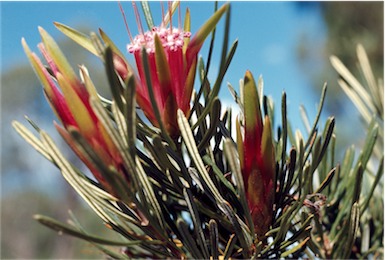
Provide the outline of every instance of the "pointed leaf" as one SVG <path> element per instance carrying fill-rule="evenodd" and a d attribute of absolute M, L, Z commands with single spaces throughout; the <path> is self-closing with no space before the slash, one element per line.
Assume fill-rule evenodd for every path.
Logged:
<path fill-rule="evenodd" d="M 141 1 L 141 3 L 142 9 L 145 17 L 146 23 L 147 21 L 148 29 L 150 30 L 154 27 L 154 23 L 152 17 L 152 15 L 148 1 Z"/>
<path fill-rule="evenodd" d="M 34 219 L 38 221 L 42 224 L 56 231 L 63 233 L 80 238 L 87 241 L 99 244 L 114 246 L 123 246 L 128 247 L 135 246 L 139 245 L 143 243 L 155 244 L 155 245 L 164 243 L 162 241 L 154 240 L 150 240 L 142 241 L 140 240 L 123 242 L 110 240 L 100 237 L 90 235 L 78 230 L 74 227 L 60 222 L 48 217 L 40 215 L 34 215 Z"/>
<path fill-rule="evenodd" d="M 294 253 L 298 251 L 299 250 L 303 249 L 306 245 L 306 244 L 310 239 L 310 237 L 308 237 L 305 239 L 304 240 L 294 247 L 283 253 L 282 253 L 280 257 L 284 258 L 289 256 L 289 255 Z"/>
<path fill-rule="evenodd" d="M 275 149 L 274 149 L 272 133 L 270 120 L 268 116 L 265 116 L 265 121 L 262 136 L 262 142 L 261 147 L 264 164 L 269 168 L 267 169 L 272 169 L 271 174 L 273 174 L 274 175 L 270 177 L 273 179 L 273 183 L 274 183 L 275 175 L 275 157 L 274 153 Z"/>
<path fill-rule="evenodd" d="M 16 121 L 12 121 L 12 125 L 14 128 L 22 138 L 28 142 L 35 150 L 41 154 L 48 160 L 52 162 L 54 162 L 53 161 L 49 154 L 46 150 L 43 143 L 34 135 L 23 125 L 20 123 Z"/>
<path fill-rule="evenodd" d="M 57 29 L 58 29 L 68 37 L 95 55 L 98 56 L 98 53 L 93 44 L 90 38 L 86 35 L 68 26 L 58 22 L 53 22 Z"/>
<path fill-rule="evenodd" d="M 53 60 L 55 64 L 58 68 L 60 72 L 67 80 L 72 85 L 77 88 L 78 80 L 75 73 L 67 60 L 57 44 L 51 36 L 41 27 L 39 27 L 39 31 L 45 47 L 48 53 Z M 81 93 L 81 91 L 77 89 L 76 89 L 77 93 Z"/>
<path fill-rule="evenodd" d="M 83 65 L 81 65 L 80 68 L 80 72 L 81 78 L 84 83 L 85 88 L 86 86 L 87 91 L 90 95 L 91 96 L 98 99 L 99 97 L 96 89 L 95 86 L 90 77 L 87 68 Z"/>
<path fill-rule="evenodd" d="M 213 219 L 212 218 L 209 222 L 210 240 L 211 250 L 211 254 L 210 259 L 216 260 L 217 258 L 218 260 L 219 251 L 218 253 L 219 243 L 218 230 L 218 226 L 215 220 Z"/>
<path fill-rule="evenodd" d="M 177 222 L 177 226 L 180 233 L 182 237 L 181 237 L 183 245 L 189 252 L 193 258 L 198 259 L 204 259 L 202 252 L 198 249 L 195 238 L 192 235 L 186 223 L 183 219 L 178 219 Z"/>
<path fill-rule="evenodd" d="M 218 22 L 222 16 L 229 8 L 229 4 L 225 4 L 209 18 L 201 28 L 197 32 L 189 43 L 188 48 L 188 52 L 189 57 L 187 58 L 191 59 L 191 57 L 196 55 L 199 51 L 203 43 L 206 38 L 215 27 Z"/>
<path fill-rule="evenodd" d="M 155 57 L 157 73 L 162 93 L 167 93 L 170 89 L 171 91 L 171 76 L 169 64 L 167 60 L 166 54 L 164 48 L 160 39 L 158 35 L 156 34 L 154 39 L 155 43 Z"/>
<path fill-rule="evenodd" d="M 125 65 L 128 72 L 128 76 L 130 76 L 134 70 L 133 69 L 129 63 L 127 61 L 124 54 L 123 54 L 115 44 L 102 29 L 99 29 L 99 32 L 101 37 L 105 43 L 106 46 L 109 46 L 114 54 L 118 56 L 124 64 Z"/>
<path fill-rule="evenodd" d="M 188 7 L 186 10 L 186 11 L 184 23 L 184 31 L 186 32 L 190 32 L 191 30 L 191 20 L 190 11 Z M 187 47 L 190 41 L 190 38 L 188 37 L 186 37 L 184 38 L 183 53 L 186 53 Z"/>
<path fill-rule="evenodd" d="M 189 189 L 184 188 L 183 190 L 183 194 L 193 222 L 195 234 L 197 238 L 197 241 L 201 249 L 204 258 L 208 259 L 209 257 L 208 246 L 206 242 L 206 241 L 202 227 L 202 224 L 200 219 L 200 215 L 196 205 L 194 201 L 193 195 Z"/>
<path fill-rule="evenodd" d="M 261 137 L 262 131 L 261 133 L 263 127 L 262 122 L 262 118 L 260 104 L 256 86 L 253 76 L 250 71 L 247 71 L 244 78 L 244 105 L 245 127 L 245 132 L 247 133 L 254 134 Z"/>
<path fill-rule="evenodd" d="M 93 118 L 88 107 L 84 104 L 82 100 L 75 91 L 67 80 L 63 76 L 61 73 L 57 73 L 57 79 L 59 84 L 62 90 L 72 115 L 73 115 L 80 130 L 83 134 L 89 138 L 97 136 L 96 132 L 95 123 Z"/>
<path fill-rule="evenodd" d="M 113 51 L 111 46 L 107 46 L 105 50 L 104 57 L 106 65 L 105 66 L 107 77 L 110 87 L 112 95 L 120 111 L 124 112 L 124 104 L 122 98 L 122 85 L 121 81 L 120 81 L 115 69 L 113 59 Z"/>

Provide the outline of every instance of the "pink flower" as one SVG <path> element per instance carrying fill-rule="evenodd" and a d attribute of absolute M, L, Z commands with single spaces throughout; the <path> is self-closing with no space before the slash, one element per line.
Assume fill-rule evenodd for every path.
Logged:
<path fill-rule="evenodd" d="M 136 77 L 137 95 L 137 102 L 150 122 L 159 128 L 159 123 L 156 118 L 151 102 L 148 89 L 150 84 L 146 80 L 142 49 L 144 48 L 147 54 L 148 60 L 148 67 L 151 79 L 151 84 L 154 94 L 157 107 L 160 113 L 161 119 L 168 133 L 174 137 L 179 135 L 179 129 L 177 123 L 177 110 L 181 109 L 187 116 L 190 111 L 190 103 L 195 77 L 197 61 L 197 56 L 207 36 L 215 27 L 218 21 L 228 8 L 228 5 L 224 5 L 210 18 L 192 38 L 190 42 L 191 33 L 171 26 L 167 29 L 163 22 L 161 26 L 152 28 L 152 30 L 145 32 L 139 27 L 142 33 L 134 37 L 131 43 L 127 45 L 128 52 L 134 54 L 139 75 Z M 120 75 L 124 79 L 124 73 L 121 72 Z M 190 15 L 188 11 L 186 15 Z"/>
<path fill-rule="evenodd" d="M 244 80 L 244 125 L 243 140 L 241 140 L 240 126 L 237 127 L 238 135 L 238 140 L 237 140 L 243 178 L 248 204 L 253 222 L 255 231 L 259 239 L 263 239 L 271 224 L 273 211 L 274 196 L 275 192 L 274 188 L 275 178 L 275 166 L 274 147 L 271 132 L 271 123 L 269 117 L 265 115 L 264 123 L 262 119 L 260 104 L 255 82 L 251 73 L 247 70 Z"/>

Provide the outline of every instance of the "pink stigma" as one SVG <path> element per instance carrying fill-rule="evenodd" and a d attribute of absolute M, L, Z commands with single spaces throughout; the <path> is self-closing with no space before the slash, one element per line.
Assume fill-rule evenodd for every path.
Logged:
<path fill-rule="evenodd" d="M 131 43 L 127 45 L 127 49 L 129 53 L 135 53 L 139 51 L 144 47 L 148 53 L 155 53 L 155 35 L 158 35 L 162 43 L 163 48 L 167 51 L 175 51 L 183 48 L 184 42 L 184 38 L 188 38 L 191 36 L 191 32 L 185 32 L 181 30 L 176 28 L 169 29 L 163 28 L 155 27 L 150 31 L 148 31 L 142 34 L 137 35 L 132 41 Z"/>

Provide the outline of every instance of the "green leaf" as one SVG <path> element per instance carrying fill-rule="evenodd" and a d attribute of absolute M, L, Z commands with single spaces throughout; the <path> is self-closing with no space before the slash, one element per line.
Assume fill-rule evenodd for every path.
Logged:
<path fill-rule="evenodd" d="M 197 238 L 198 245 L 200 246 L 202 253 L 204 258 L 208 259 L 209 258 L 208 245 L 207 245 L 202 226 L 200 215 L 192 194 L 190 190 L 184 188 L 183 190 L 183 194 L 193 222 L 194 226 L 195 235 Z"/>
<path fill-rule="evenodd" d="M 212 167 L 213 171 L 220 181 L 223 184 L 227 187 L 229 191 L 230 191 L 236 196 L 237 194 L 232 184 L 228 181 L 224 175 L 215 163 L 211 159 L 208 155 L 204 155 L 203 157 L 203 161 L 208 165 Z"/>
<path fill-rule="evenodd" d="M 122 98 L 122 93 L 123 89 L 122 84 L 115 70 L 114 64 L 113 61 L 113 54 L 111 46 L 107 46 L 104 53 L 105 57 L 104 56 L 105 62 L 105 66 L 107 77 L 112 95 L 120 111 L 124 112 L 124 102 Z"/>
<path fill-rule="evenodd" d="M 333 116 L 332 118 L 329 118 L 325 128 L 326 129 L 326 133 L 324 137 L 325 139 L 325 141 L 323 143 L 321 148 L 319 150 L 316 146 L 313 150 L 319 153 L 317 157 L 315 157 L 315 162 L 312 163 L 312 172 L 314 172 L 317 168 L 322 160 L 326 152 L 333 133 L 335 124 L 335 120 Z"/>
<path fill-rule="evenodd" d="M 250 134 L 255 133 L 263 128 L 261 109 L 260 103 L 260 99 L 258 95 L 256 84 L 253 76 L 250 71 L 246 71 L 244 78 L 244 103 L 243 101 L 244 106 L 245 128 L 245 132 Z"/>
<path fill-rule="evenodd" d="M 242 253 L 243 257 L 247 259 L 248 253 L 248 251 L 252 245 L 254 234 L 251 234 L 249 229 L 248 228 L 240 218 L 236 215 L 231 207 L 231 205 L 226 201 L 225 201 L 218 205 L 218 206 L 221 210 L 227 217 L 231 223 L 234 229 L 234 233 L 237 234 L 238 239 L 240 243 L 241 248 L 243 248 Z"/>
<path fill-rule="evenodd" d="M 111 220 L 105 212 L 101 211 L 99 206 L 95 204 L 96 202 L 91 200 L 89 196 L 94 194 L 90 193 L 88 194 L 82 179 L 74 169 L 69 163 L 63 156 L 53 141 L 43 130 L 40 134 L 42 139 L 43 144 L 47 147 L 47 151 L 55 163 L 61 171 L 63 176 L 67 181 L 74 189 L 90 206 L 98 215 L 99 217 L 107 223 L 110 222 L 115 223 L 115 221 Z"/>
<path fill-rule="evenodd" d="M 129 146 L 128 143 L 127 139 L 128 139 L 127 129 L 128 127 L 127 126 L 125 117 L 119 109 L 116 104 L 117 103 L 113 101 L 111 107 L 111 111 L 113 115 L 113 118 L 117 126 L 122 142 L 122 143 L 126 149 L 127 148 L 133 148 L 134 151 L 132 152 L 135 152 L 135 145 L 132 147 Z M 132 158 L 135 154 L 131 154 Z"/>
<path fill-rule="evenodd" d="M 333 179 L 335 173 L 337 168 L 333 168 L 328 174 L 324 180 L 323 180 L 321 184 L 314 193 L 320 193 L 327 187 L 329 187 L 329 185 Z"/>
<path fill-rule="evenodd" d="M 235 177 L 237 188 L 238 197 L 239 197 L 247 222 L 252 234 L 254 234 L 254 225 L 251 216 L 246 197 L 245 188 L 242 175 L 240 166 L 238 162 L 237 153 L 232 140 L 228 138 L 226 138 L 224 142 L 224 152 L 230 166 L 230 168 L 233 173 Z"/>
<path fill-rule="evenodd" d="M 362 204 L 360 209 L 361 215 L 365 212 L 367 208 L 375 190 L 377 186 L 382 178 L 384 171 L 384 157 L 383 155 L 380 161 L 380 165 L 378 166 L 378 170 L 376 174 L 375 180 L 373 182 L 370 190 L 367 196 L 365 196 L 365 200 Z"/>
<path fill-rule="evenodd" d="M 369 133 L 368 131 L 367 137 L 365 141 L 365 144 L 360 155 L 359 160 L 362 165 L 363 168 L 366 168 L 366 166 L 371 156 L 375 145 L 377 140 L 379 130 L 378 132 L 379 125 L 374 121 L 372 121 L 368 128 Z"/>
<path fill-rule="evenodd" d="M 137 171 L 138 178 L 140 182 L 141 187 L 146 195 L 145 198 L 147 201 L 147 207 L 152 208 L 156 218 L 157 218 L 159 227 L 160 227 L 163 232 L 161 233 L 165 233 L 166 231 L 164 224 L 166 223 L 163 217 L 162 211 L 160 205 L 156 196 L 153 188 L 145 171 L 144 170 L 140 161 L 137 156 L 135 162 L 137 167 Z M 166 238 L 167 234 L 163 234 L 165 235 Z"/>
<path fill-rule="evenodd" d="M 335 56 L 331 56 L 330 59 L 332 65 L 341 76 L 350 86 L 346 85 L 346 83 L 344 87 L 340 84 L 343 89 L 348 95 L 350 97 L 352 97 L 352 100 L 360 110 L 359 106 L 366 107 L 368 106 L 371 111 L 375 111 L 373 104 L 369 95 L 365 89 L 351 73 L 339 59 Z M 360 101 L 358 102 L 356 104 L 356 101 Z M 341 82 L 340 80 L 339 83 Z"/>
<path fill-rule="evenodd" d="M 150 30 L 154 27 L 154 24 L 151 11 L 149 6 L 148 1 L 141 1 L 141 4 L 142 8 L 149 31 Z"/>
<path fill-rule="evenodd" d="M 25 127 L 25 126 L 20 123 L 16 121 L 12 121 L 12 125 L 19 135 L 28 143 L 38 152 L 44 156 L 45 158 L 53 163 L 53 161 L 49 154 L 46 150 L 46 148 L 42 142 Z"/>
<path fill-rule="evenodd" d="M 198 145 L 198 150 L 200 151 L 203 149 L 207 148 L 210 142 L 209 142 L 212 137 L 216 132 L 218 125 L 220 122 L 221 104 L 218 98 L 215 98 L 212 106 L 212 110 L 210 114 L 210 126 L 204 133 L 204 135 Z"/>
<path fill-rule="evenodd" d="M 224 78 L 226 72 L 235 53 L 238 43 L 238 41 L 235 41 L 231 47 L 231 48 L 225 61 L 221 61 L 221 67 L 218 75 L 213 88 L 209 95 L 208 101 L 206 105 L 204 110 L 197 120 L 197 121 L 192 127 L 193 130 L 199 125 L 201 121 L 203 121 L 206 116 L 210 111 L 211 106 L 213 101 L 214 101 L 215 97 L 217 97 Z"/>
<path fill-rule="evenodd" d="M 123 159 L 128 171 L 131 175 L 135 175 L 135 164 L 132 159 L 128 154 L 123 142 L 117 130 L 113 125 L 109 116 L 100 101 L 93 98 L 90 99 L 91 106 L 95 114 L 103 125 L 104 126 L 107 133 L 118 150 Z"/>
<path fill-rule="evenodd" d="M 196 53 L 201 47 L 203 43 L 206 38 L 215 27 L 218 22 L 222 16 L 225 12 L 229 12 L 230 6 L 229 4 L 225 4 L 210 17 L 205 23 L 196 33 L 189 43 L 189 47 L 193 53 Z"/>
<path fill-rule="evenodd" d="M 318 109 L 315 120 L 314 119 L 313 125 L 309 134 L 309 137 L 313 136 L 316 131 L 318 122 L 320 118 L 324 103 L 326 95 L 327 88 L 327 84 L 325 83 L 322 90 L 321 94 L 320 103 L 318 107 Z M 308 148 L 312 139 L 310 138 L 306 141 L 305 148 Z"/>
<path fill-rule="evenodd" d="M 235 246 L 237 239 L 235 235 L 236 234 L 232 234 L 229 239 L 226 246 L 224 253 L 223 252 L 224 259 L 230 259 L 231 257 L 232 252 Z"/>
<path fill-rule="evenodd" d="M 67 60 L 57 44 L 51 36 L 41 27 L 39 27 L 39 31 L 41 35 L 42 40 L 47 51 L 50 56 L 53 60 L 53 61 L 58 68 L 60 72 L 67 81 L 75 88 L 76 88 L 78 93 L 82 93 L 77 89 L 79 88 L 78 84 L 78 80 L 74 71 Z"/>
<path fill-rule="evenodd" d="M 100 35 L 104 42 L 107 47 L 111 48 L 112 52 L 117 55 L 124 60 L 125 64 L 128 66 L 128 70 L 131 71 L 132 71 L 132 68 L 131 68 L 129 63 L 126 60 L 124 55 L 123 54 L 115 44 L 102 29 L 99 29 L 99 31 Z"/>
<path fill-rule="evenodd" d="M 310 237 L 308 237 L 305 239 L 297 245 L 289 250 L 281 254 L 281 257 L 284 258 L 289 256 L 289 255 L 294 253 L 305 248 L 305 247 L 307 243 L 310 239 Z"/>
<path fill-rule="evenodd" d="M 359 229 L 360 221 L 360 216 L 359 203 L 355 202 L 352 207 L 350 215 L 349 228 L 347 236 L 347 241 L 344 247 L 343 253 L 344 253 L 341 258 L 345 259 L 349 258 Z"/>
<path fill-rule="evenodd" d="M 102 237 L 99 237 L 87 234 L 78 230 L 74 227 L 60 222 L 51 218 L 45 216 L 39 215 L 34 215 L 34 219 L 38 221 L 42 224 L 60 233 L 64 233 L 90 242 L 104 245 L 117 246 L 121 246 L 130 247 L 139 245 L 145 243 L 157 245 L 159 244 L 163 244 L 164 242 L 156 240 L 150 240 L 144 241 L 140 240 L 132 241 L 117 241 L 106 239 Z"/>
<path fill-rule="evenodd" d="M 81 79 L 88 93 L 92 96 L 96 98 L 99 98 L 96 88 L 89 75 L 87 68 L 83 65 L 81 65 L 79 70 L 80 72 Z"/>
<path fill-rule="evenodd" d="M 90 38 L 86 35 L 68 26 L 58 22 L 54 22 L 54 24 L 58 30 L 59 30 L 68 37 L 95 55 L 98 56 L 98 52 L 94 46 Z"/>
<path fill-rule="evenodd" d="M 215 220 L 213 219 L 212 218 L 209 222 L 210 240 L 211 253 L 210 258 L 211 259 L 215 260 L 218 259 L 219 251 L 218 253 L 219 243 L 218 230 L 218 226 Z"/>
<path fill-rule="evenodd" d="M 194 258 L 198 259 L 202 259 L 204 258 L 201 251 L 198 248 L 194 237 L 192 237 L 191 233 L 187 226 L 186 222 L 183 220 L 179 218 L 177 221 L 177 225 L 178 229 L 181 234 L 182 237 L 181 237 L 183 244 L 184 248 L 185 246 L 191 254 L 191 257 Z"/>

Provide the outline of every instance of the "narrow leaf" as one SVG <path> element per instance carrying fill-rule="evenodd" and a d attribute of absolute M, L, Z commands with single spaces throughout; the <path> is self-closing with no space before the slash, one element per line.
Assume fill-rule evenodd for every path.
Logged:
<path fill-rule="evenodd" d="M 205 256 L 203 257 L 207 259 L 209 258 L 208 245 L 207 245 L 202 226 L 200 215 L 196 205 L 194 201 L 193 196 L 190 190 L 188 189 L 183 189 L 183 194 L 189 210 L 194 226 L 194 230 L 197 238 L 197 241 L 201 249 L 202 253 Z"/>
<path fill-rule="evenodd" d="M 35 150 L 41 154 L 48 160 L 52 162 L 54 162 L 53 161 L 49 154 L 46 150 L 43 143 L 34 135 L 23 125 L 16 121 L 12 121 L 12 125 L 19 135 L 32 146 Z"/>
<path fill-rule="evenodd" d="M 141 1 L 141 4 L 142 8 L 149 31 L 150 30 L 154 27 L 154 23 L 152 17 L 152 15 L 148 1 Z"/>
<path fill-rule="evenodd" d="M 177 221 L 177 225 L 178 229 L 182 236 L 181 238 L 183 243 L 183 246 L 185 246 L 191 254 L 193 258 L 199 259 L 203 259 L 204 258 L 201 252 L 198 248 L 195 240 L 188 229 L 187 225 L 182 219 L 178 219 Z"/>
<path fill-rule="evenodd" d="M 308 237 L 305 239 L 297 245 L 289 250 L 281 254 L 281 257 L 284 258 L 289 256 L 289 255 L 294 253 L 302 249 L 306 246 L 306 244 L 310 239 L 310 237 Z"/>
<path fill-rule="evenodd" d="M 113 53 L 111 47 L 108 46 L 105 50 L 105 58 L 104 56 L 105 62 L 105 67 L 107 76 L 111 91 L 113 97 L 115 102 L 116 102 L 118 107 L 120 111 L 124 111 L 124 102 L 123 102 L 121 90 L 122 90 L 122 85 L 116 72 L 114 66 L 113 57 Z"/>
<path fill-rule="evenodd" d="M 74 227 L 60 222 L 54 219 L 45 216 L 39 215 L 34 215 L 34 219 L 38 221 L 42 224 L 60 233 L 64 233 L 91 242 L 104 245 L 117 246 L 121 246 L 130 247 L 139 245 L 144 243 L 155 244 L 153 245 L 163 244 L 163 241 L 153 240 L 148 240 L 144 241 L 140 240 L 130 241 L 123 242 L 110 240 L 100 237 L 90 235 L 82 232 L 78 230 Z"/>
<path fill-rule="evenodd" d="M 57 29 L 58 29 L 64 34 L 71 39 L 98 57 L 98 53 L 93 44 L 90 38 L 86 35 L 68 26 L 58 22 L 53 22 Z"/>
<path fill-rule="evenodd" d="M 217 259 L 218 259 L 219 252 L 218 251 L 219 244 L 218 231 L 218 226 L 215 220 L 213 219 L 212 218 L 209 222 L 210 240 L 211 250 L 211 254 L 210 259 L 216 260 Z"/>

